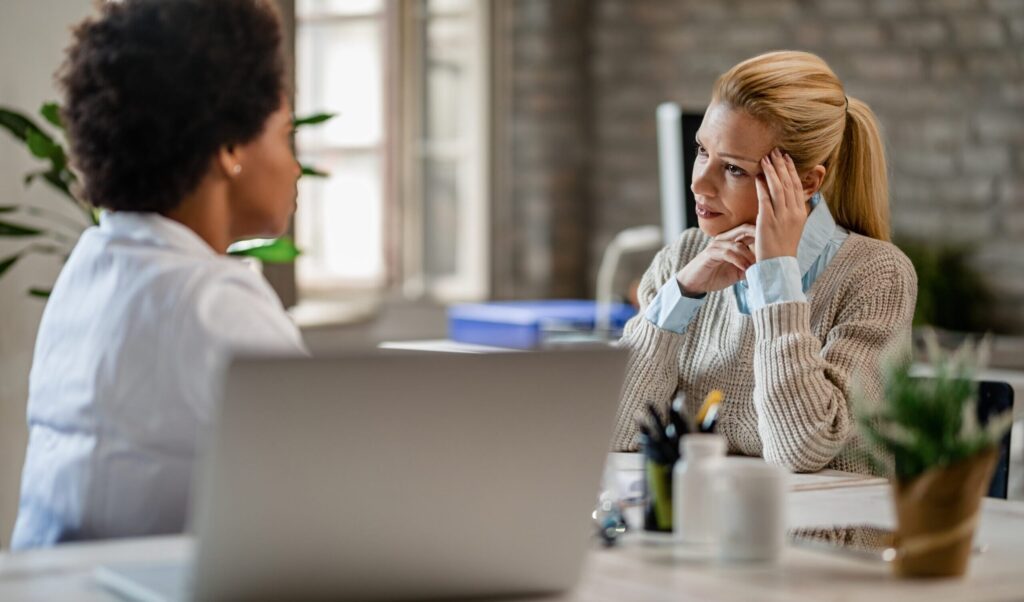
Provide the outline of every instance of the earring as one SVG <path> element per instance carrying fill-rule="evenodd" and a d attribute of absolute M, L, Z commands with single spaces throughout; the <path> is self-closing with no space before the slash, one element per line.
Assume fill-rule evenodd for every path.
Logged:
<path fill-rule="evenodd" d="M 240 174 L 242 171 L 242 166 L 239 164 L 235 164 L 232 169 L 232 174 L 236 176 Z"/>

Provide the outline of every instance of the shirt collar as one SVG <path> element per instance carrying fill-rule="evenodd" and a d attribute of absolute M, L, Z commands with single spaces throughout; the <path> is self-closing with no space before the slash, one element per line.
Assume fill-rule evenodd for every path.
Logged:
<path fill-rule="evenodd" d="M 835 233 L 836 224 L 821 193 L 815 193 L 810 200 L 813 208 L 805 224 L 799 244 L 796 256 L 801 275 L 807 273 L 820 256 Z"/>
<path fill-rule="evenodd" d="M 216 257 L 218 253 L 197 234 L 187 226 L 154 212 L 129 212 L 104 210 L 100 216 L 100 230 L 116 238 L 122 238 L 177 250 L 189 255 L 200 257 Z"/>

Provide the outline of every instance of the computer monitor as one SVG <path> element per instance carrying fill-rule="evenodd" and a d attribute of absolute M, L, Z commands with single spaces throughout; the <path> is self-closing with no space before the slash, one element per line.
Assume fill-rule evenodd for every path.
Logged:
<path fill-rule="evenodd" d="M 697 226 L 694 195 L 690 189 L 694 159 L 694 140 L 703 118 L 703 112 L 694 112 L 684 111 L 677 103 L 667 102 L 657 106 L 657 127 L 663 235 L 665 244 L 672 244 L 685 229 Z"/>

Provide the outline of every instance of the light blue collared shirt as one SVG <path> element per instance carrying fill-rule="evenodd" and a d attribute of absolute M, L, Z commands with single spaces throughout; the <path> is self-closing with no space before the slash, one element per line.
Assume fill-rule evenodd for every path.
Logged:
<path fill-rule="evenodd" d="M 739 311 L 746 316 L 770 304 L 795 301 L 806 301 L 806 292 L 835 256 L 849 234 L 848 230 L 836 224 L 821 194 L 817 193 L 810 198 L 813 209 L 809 215 L 800 240 L 796 257 L 776 257 L 756 263 L 747 270 L 745 278 L 732 286 Z M 702 306 L 706 297 L 692 298 L 683 295 L 675 277 L 663 285 L 652 301 L 645 314 L 646 319 L 660 328 L 682 334 Z"/>

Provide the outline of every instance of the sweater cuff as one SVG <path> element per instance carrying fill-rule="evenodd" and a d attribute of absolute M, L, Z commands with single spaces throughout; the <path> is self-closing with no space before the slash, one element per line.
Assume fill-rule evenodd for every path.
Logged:
<path fill-rule="evenodd" d="M 810 334 L 810 304 L 805 301 L 794 301 L 773 304 L 765 306 L 752 313 L 752 319 L 754 326 L 756 338 L 760 340 L 771 340 L 783 336 L 795 334 Z"/>
<path fill-rule="evenodd" d="M 624 340 L 633 353 L 650 359 L 658 363 L 665 361 L 676 362 L 685 336 L 682 334 L 660 328 L 643 317 L 638 317 L 636 325 Z"/>

